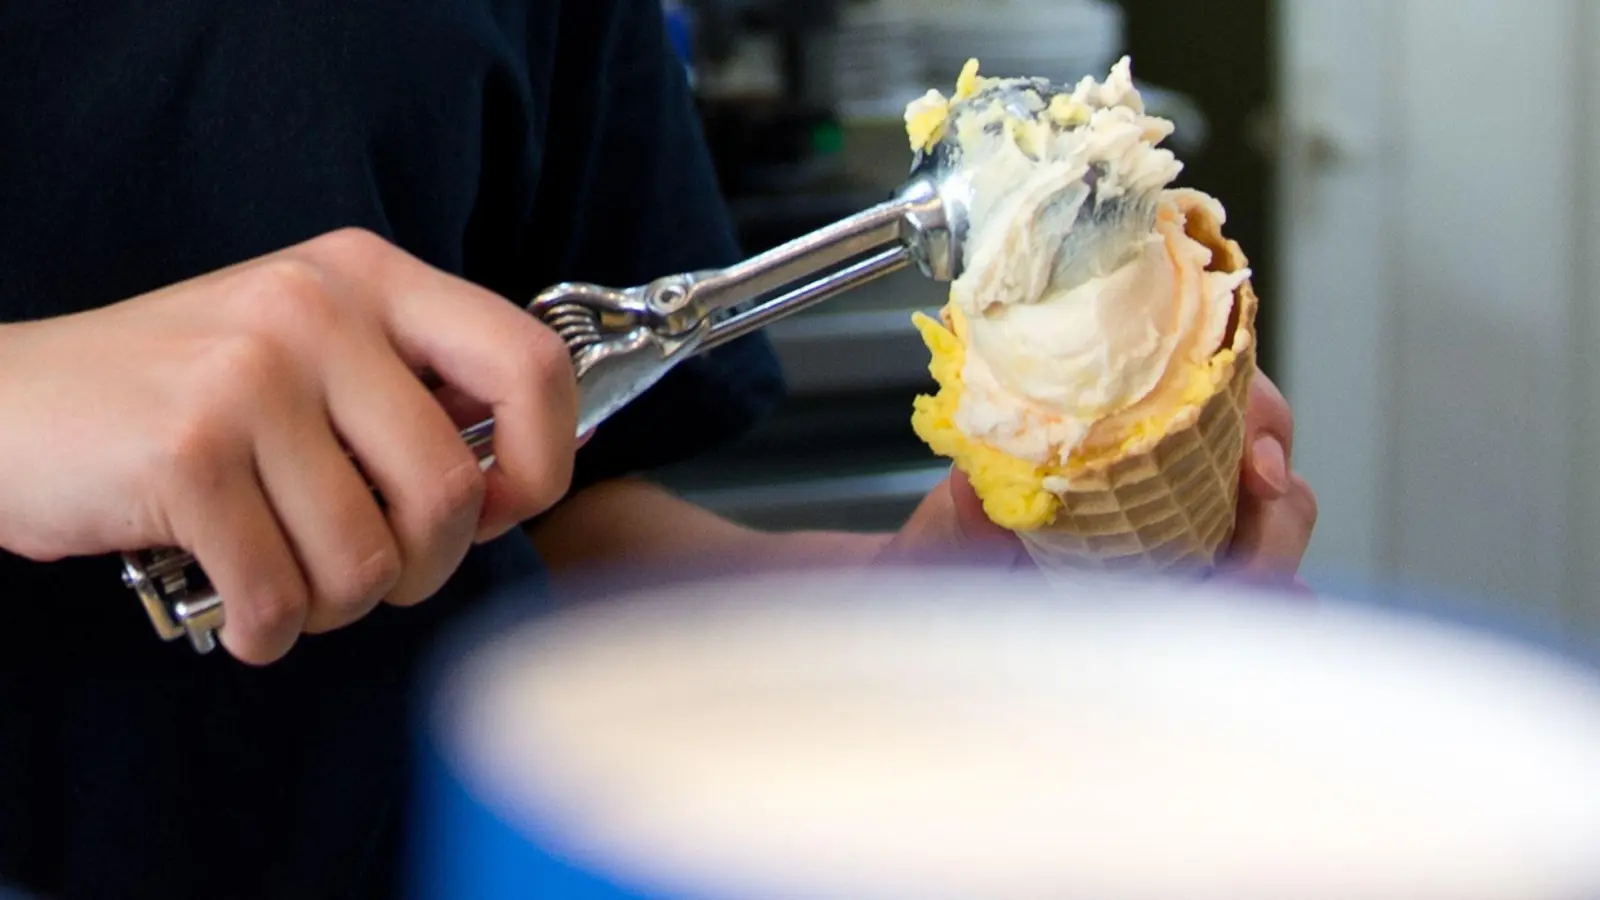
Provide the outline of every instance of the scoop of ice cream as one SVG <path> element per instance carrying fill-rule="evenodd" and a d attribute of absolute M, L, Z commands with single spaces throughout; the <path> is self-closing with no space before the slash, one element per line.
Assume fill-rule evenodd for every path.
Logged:
<path fill-rule="evenodd" d="M 1249 273 L 1207 273 L 1210 251 L 1184 234 L 1184 210 L 1166 189 L 1182 169 L 1172 153 L 1157 145 L 1173 131 L 1170 122 L 1146 115 L 1127 59 L 1121 60 L 1104 84 L 1086 77 L 1071 94 L 1044 95 L 1027 79 L 983 79 L 969 63 L 952 104 L 924 97 L 907 116 L 914 141 L 935 130 L 939 140 L 955 141 L 972 196 L 964 274 L 954 283 L 951 300 L 968 321 L 967 396 L 956 422 L 968 433 L 1010 454 L 1039 463 L 1067 462 L 1100 422 L 1153 397 L 1172 373 L 1203 364 L 1222 342 L 1234 289 Z"/>
<path fill-rule="evenodd" d="M 1228 324 L 1235 289 L 1249 276 L 1248 271 L 1208 272 L 1212 252 L 1185 233 L 1188 216 L 1208 200 L 1195 194 L 1163 197 L 1154 233 L 1133 245 L 1132 259 L 1108 273 L 1076 283 L 1049 286 L 1027 301 L 1016 291 L 1009 303 L 977 307 L 958 285 L 953 297 L 969 322 L 968 356 L 963 375 L 968 394 L 957 421 L 967 432 L 1014 455 L 1040 463 L 1066 463 L 1094 442 L 1096 428 L 1134 409 L 1150 415 L 1181 401 L 1188 374 L 1205 366 L 1221 344 Z M 991 277 L 1004 279 L 1002 263 L 989 270 Z M 1219 208 L 1207 212 L 1220 220 Z"/>
<path fill-rule="evenodd" d="M 920 404 L 914 423 L 925 440 L 968 470 L 997 523 L 1020 529 L 1046 524 L 1052 507 L 1047 495 L 1069 489 L 1075 477 L 1140 442 L 1159 438 L 1183 410 L 1203 403 L 1216 388 L 1216 364 L 1227 335 L 1236 291 L 1251 275 L 1243 266 L 1214 266 L 1213 249 L 1193 235 L 1219 232 L 1226 213 L 1217 201 L 1199 192 L 1170 188 L 1183 166 L 1159 144 L 1173 131 L 1170 122 L 1147 115 L 1124 58 L 1104 83 L 1086 77 L 1070 94 L 1051 95 L 1032 79 L 982 79 L 971 62 L 949 101 L 934 91 L 907 110 L 907 129 L 914 147 L 925 150 L 946 141 L 972 188 L 964 274 L 954 283 L 944 323 L 920 322 L 933 352 L 942 395 Z M 950 360 L 950 349 L 959 348 L 960 363 Z"/>
<path fill-rule="evenodd" d="M 1099 420 L 1066 460 L 1037 461 L 1008 451 L 976 435 L 968 420 L 976 410 L 1008 403 L 1019 421 L 1035 422 L 1034 433 L 1046 435 L 1057 418 L 1032 410 L 1000 387 L 985 362 L 970 351 L 974 342 L 970 320 L 954 302 L 942 310 L 941 321 L 919 315 L 915 321 L 931 354 L 930 370 L 939 387 L 938 393 L 917 398 L 913 420 L 915 431 L 938 454 L 951 458 L 970 478 L 990 518 L 1001 526 L 1023 532 L 1051 525 L 1060 506 L 1060 495 L 1126 457 L 1149 452 L 1168 435 L 1195 424 L 1209 400 L 1227 388 L 1254 337 L 1242 320 L 1254 307 L 1241 308 L 1240 300 L 1254 296 L 1242 285 L 1225 301 L 1212 304 L 1219 311 L 1226 342 L 1200 364 L 1169 367 L 1154 391 L 1127 409 Z M 1162 214 L 1182 221 L 1184 240 L 1195 243 L 1208 261 L 1200 275 L 1226 286 L 1249 270 L 1241 249 L 1221 235 L 1220 207 L 1198 192 L 1176 190 L 1169 194 L 1171 209 Z M 973 394 L 992 398 L 988 403 L 972 403 Z M 1187 359 L 1187 351 L 1175 355 Z"/>

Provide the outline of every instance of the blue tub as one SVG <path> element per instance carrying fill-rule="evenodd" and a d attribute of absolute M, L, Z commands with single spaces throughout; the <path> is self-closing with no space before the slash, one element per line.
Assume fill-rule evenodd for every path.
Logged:
<path fill-rule="evenodd" d="M 565 613 L 503 613 L 464 631 L 440 657 L 422 734 L 414 889 L 417 900 L 541 897 L 593 900 L 793 900 L 1035 897 L 1600 897 L 1600 678 L 1590 666 L 1476 629 L 1370 605 L 1095 579 L 1049 589 L 1021 576 L 956 571 L 938 573 L 810 574 L 625 592 Z"/>

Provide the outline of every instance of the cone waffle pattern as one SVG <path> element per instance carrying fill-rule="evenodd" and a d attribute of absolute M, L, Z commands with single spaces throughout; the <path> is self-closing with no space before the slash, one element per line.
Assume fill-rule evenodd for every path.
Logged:
<path fill-rule="evenodd" d="M 1258 301 L 1248 281 L 1236 293 L 1235 321 L 1228 340 L 1239 354 L 1227 385 L 1207 401 L 1194 423 L 1165 437 L 1152 451 L 1118 459 L 1097 476 L 1089 476 L 1060 497 L 1062 505 L 1055 522 L 1045 529 L 1019 534 L 1035 562 L 1045 571 L 1065 575 L 1081 570 L 1204 571 L 1212 568 L 1233 534 L 1244 445 L 1245 416 L 1252 379 L 1256 371 L 1254 329 Z M 1213 233 L 1191 235 L 1211 247 L 1217 255 L 1217 268 L 1233 272 L 1246 263 L 1237 245 Z"/>

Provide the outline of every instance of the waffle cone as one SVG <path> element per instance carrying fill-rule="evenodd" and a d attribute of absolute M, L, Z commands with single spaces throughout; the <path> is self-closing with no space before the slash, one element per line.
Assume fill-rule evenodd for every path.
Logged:
<path fill-rule="evenodd" d="M 1234 312 L 1222 347 L 1234 350 L 1232 369 L 1213 395 L 1176 421 L 1173 428 L 1151 448 L 1123 456 L 1075 480 L 1072 489 L 1057 495 L 1062 503 L 1052 525 L 1019 534 L 1034 561 L 1047 573 L 1064 574 L 1081 570 L 1206 571 L 1214 567 L 1235 528 L 1240 468 L 1244 450 L 1245 414 L 1256 366 L 1255 322 L 1258 300 L 1248 280 L 1236 290 Z M 1192 220 L 1189 235 L 1212 249 L 1214 271 L 1240 271 L 1248 264 L 1238 244 L 1223 238 L 1218 223 Z"/>

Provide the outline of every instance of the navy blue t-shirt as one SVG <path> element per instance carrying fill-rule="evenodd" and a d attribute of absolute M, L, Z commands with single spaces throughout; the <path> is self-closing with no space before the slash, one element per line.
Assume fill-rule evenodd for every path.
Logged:
<path fill-rule="evenodd" d="M 0 13 L 0 322 L 94 308 L 350 225 L 369 228 L 430 263 L 519 301 L 556 281 L 575 279 L 620 286 L 732 261 L 737 253 L 682 72 L 668 45 L 657 0 L 6 0 Z M 539 563 L 523 536 L 476 551 L 447 590 L 417 610 L 384 609 L 338 634 L 305 639 L 282 664 L 260 670 L 159 642 L 108 558 L 45 566 L 0 556 L 0 879 L 51 897 L 386 897 L 404 824 L 409 712 L 417 662 L 439 630 L 493 586 L 520 580 L 537 590 Z M 580 455 L 578 485 L 675 461 L 738 434 L 775 400 L 782 386 L 767 344 L 752 338 L 687 365 L 605 428 Z M 9 423 L 50 440 L 52 423 Z"/>

